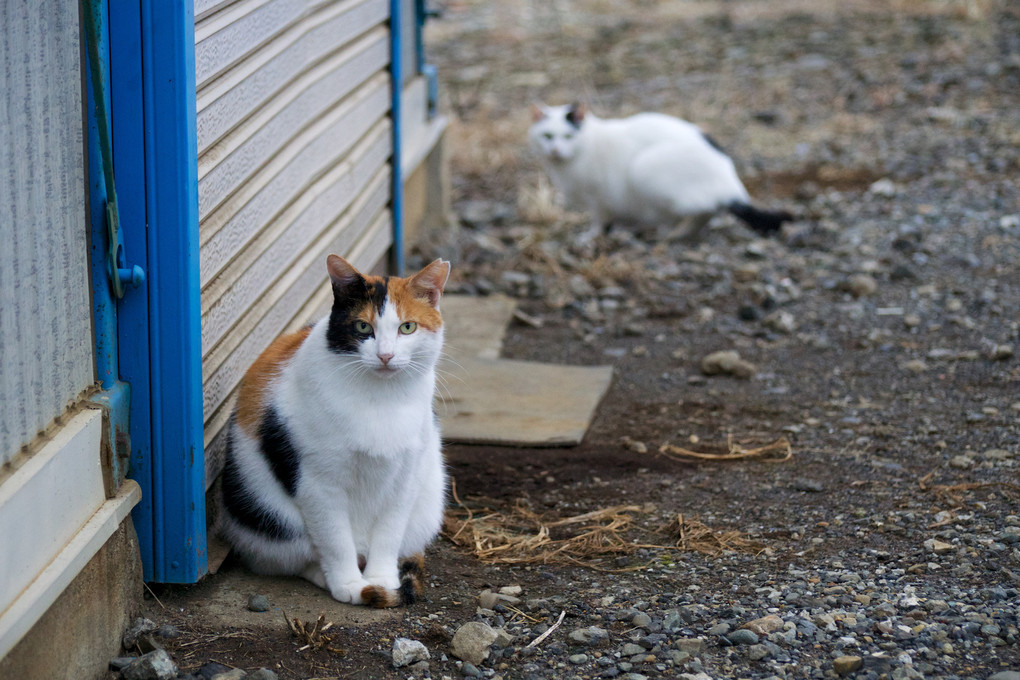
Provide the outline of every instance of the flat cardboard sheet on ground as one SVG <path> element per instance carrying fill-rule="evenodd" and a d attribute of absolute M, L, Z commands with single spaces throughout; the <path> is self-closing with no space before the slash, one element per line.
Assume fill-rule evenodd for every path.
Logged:
<path fill-rule="evenodd" d="M 512 318 L 516 304 L 512 299 L 501 296 L 477 297 L 451 295 L 444 297 L 441 306 L 446 328 L 446 360 L 439 366 L 443 380 L 436 406 L 445 442 L 521 446 L 554 446 L 575 445 L 581 442 L 600 401 L 608 389 L 612 378 L 612 368 L 607 366 L 581 367 L 499 359 L 505 329 Z"/>
<path fill-rule="evenodd" d="M 599 403 L 610 385 L 612 374 L 611 367 L 565 366 L 521 361 L 461 357 L 455 375 L 447 380 L 447 387 L 443 392 L 445 400 L 436 404 L 444 440 L 449 442 L 519 446 L 552 446 L 575 445 L 581 442 Z"/>
<path fill-rule="evenodd" d="M 443 295 L 440 305 L 445 329 L 444 351 L 447 356 L 458 358 L 464 356 L 497 359 L 501 353 L 503 337 L 516 309 L 516 301 L 506 296 L 497 294 L 485 297 L 462 295 Z M 452 370 L 447 365 L 443 370 Z"/>

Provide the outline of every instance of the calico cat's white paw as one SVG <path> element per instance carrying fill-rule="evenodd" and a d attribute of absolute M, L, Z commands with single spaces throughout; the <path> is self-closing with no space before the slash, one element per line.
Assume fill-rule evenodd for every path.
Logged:
<path fill-rule="evenodd" d="M 359 579 L 333 586 L 329 589 L 332 597 L 339 602 L 357 605 L 363 604 L 362 595 L 363 590 L 371 585 L 367 580 L 362 579 Z"/>
<path fill-rule="evenodd" d="M 400 579 L 398 574 L 395 571 L 387 574 L 365 574 L 364 578 L 371 584 L 380 586 L 388 590 L 397 590 L 400 586 Z"/>

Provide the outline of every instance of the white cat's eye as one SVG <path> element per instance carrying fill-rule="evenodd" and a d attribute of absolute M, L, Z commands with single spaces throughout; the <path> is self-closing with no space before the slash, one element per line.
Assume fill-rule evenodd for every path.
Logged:
<path fill-rule="evenodd" d="M 545 132 L 544 134 L 543 132 L 543 137 L 548 140 L 552 140 L 553 138 L 553 134 L 549 132 Z"/>
<path fill-rule="evenodd" d="M 399 330 L 401 334 L 408 335 L 414 333 L 417 327 L 416 322 L 410 321 L 404 323 L 400 325 Z"/>
<path fill-rule="evenodd" d="M 373 332 L 372 326 L 368 323 L 364 321 L 355 321 L 354 327 L 356 332 L 362 335 L 369 335 Z"/>

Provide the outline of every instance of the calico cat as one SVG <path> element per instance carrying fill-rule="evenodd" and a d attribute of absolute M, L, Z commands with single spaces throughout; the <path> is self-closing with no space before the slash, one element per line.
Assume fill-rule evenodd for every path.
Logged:
<path fill-rule="evenodd" d="M 601 119 L 587 112 L 582 104 L 550 107 L 536 104 L 532 106 L 533 123 L 529 131 L 529 143 L 569 206 L 587 211 L 591 218 L 590 238 L 614 221 L 650 226 L 676 222 L 685 217 L 692 217 L 686 236 L 696 236 L 715 212 L 727 210 L 748 224 L 751 229 L 763 236 L 779 231 L 782 223 L 794 219 L 789 213 L 765 211 L 751 206 L 748 193 L 738 177 L 732 161 L 710 137 L 692 123 L 665 114 L 643 113 L 622 119 Z"/>
<path fill-rule="evenodd" d="M 449 263 L 438 259 L 408 278 L 365 276 L 339 256 L 330 255 L 326 261 L 334 297 L 329 316 L 270 345 L 244 375 L 229 432 L 229 443 L 223 475 L 220 532 L 253 571 L 264 574 L 299 575 L 325 589 L 338 601 L 380 607 L 412 603 L 420 594 L 424 549 L 440 531 L 445 503 L 446 474 L 440 448 L 440 435 L 432 405 L 444 331 L 438 304 L 450 271 Z"/>

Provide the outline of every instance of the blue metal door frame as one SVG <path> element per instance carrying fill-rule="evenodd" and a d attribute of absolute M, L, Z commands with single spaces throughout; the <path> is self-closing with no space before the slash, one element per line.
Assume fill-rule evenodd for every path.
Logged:
<path fill-rule="evenodd" d="M 194 15 L 194 0 L 82 0 L 102 13 L 99 24 L 106 42 L 101 57 L 108 84 L 110 122 L 124 258 L 145 270 L 145 284 L 115 302 L 97 278 L 96 317 L 100 351 L 117 356 L 101 370 L 122 400 L 130 400 L 130 451 L 128 476 L 140 484 L 144 496 L 133 512 L 146 582 L 195 583 L 206 571 L 206 525 L 202 397 Z M 403 270 L 403 179 L 400 168 L 402 83 L 401 54 L 401 8 L 399 0 L 391 0 L 391 57 L 393 140 L 393 176 L 394 270 Z M 106 199 L 105 187 L 92 184 L 94 225 L 101 223 L 100 207 Z M 416 50 L 421 70 L 420 25 L 425 13 L 423 3 L 416 3 Z M 90 168 L 97 170 L 95 143 L 90 144 Z M 109 318 L 115 303 L 116 319 Z"/>
<path fill-rule="evenodd" d="M 133 512 L 146 581 L 195 583 L 206 571 L 206 527 L 202 396 L 194 41 L 193 0 L 109 0 L 105 7 L 109 39 L 107 71 L 109 75 L 114 163 L 125 257 L 145 270 L 147 280 L 141 289 L 129 292 L 117 303 L 117 341 L 120 378 L 130 384 L 130 477 L 140 484 L 144 497 Z"/>

